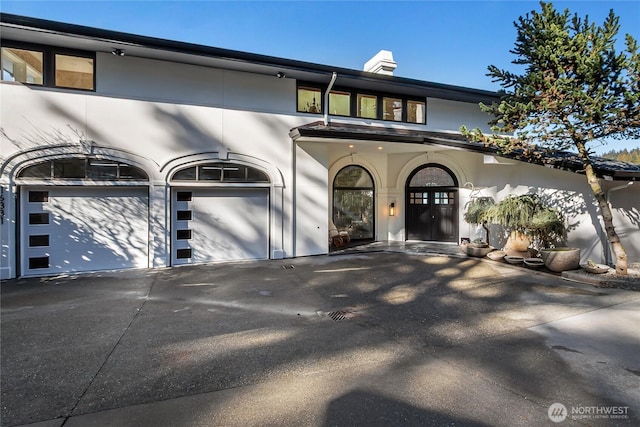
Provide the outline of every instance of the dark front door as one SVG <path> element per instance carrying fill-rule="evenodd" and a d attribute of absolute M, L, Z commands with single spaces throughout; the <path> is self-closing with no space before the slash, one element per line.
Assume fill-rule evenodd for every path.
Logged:
<path fill-rule="evenodd" d="M 457 241 L 457 189 L 409 188 L 407 192 L 407 216 L 406 220 L 407 240 L 415 240 L 436 241 L 453 242 Z"/>

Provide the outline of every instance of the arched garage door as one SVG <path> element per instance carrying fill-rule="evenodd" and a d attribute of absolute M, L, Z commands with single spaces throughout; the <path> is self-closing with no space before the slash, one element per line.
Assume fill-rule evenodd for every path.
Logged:
<path fill-rule="evenodd" d="M 19 199 L 19 218 L 20 268 L 22 276 L 33 276 L 75 272 L 148 267 L 148 179 L 146 173 L 140 169 L 124 163 L 98 159 L 63 159 L 48 161 L 27 167 L 18 174 L 20 184 Z"/>
<path fill-rule="evenodd" d="M 268 176 L 260 170 L 245 165 L 225 163 L 205 163 L 180 170 L 172 176 L 172 261 L 173 265 L 226 261 L 269 259 L 269 226 L 270 222 L 269 195 L 270 185 Z"/>

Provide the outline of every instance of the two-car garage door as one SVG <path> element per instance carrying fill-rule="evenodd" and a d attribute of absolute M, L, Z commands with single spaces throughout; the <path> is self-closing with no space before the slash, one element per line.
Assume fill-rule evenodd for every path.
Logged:
<path fill-rule="evenodd" d="M 20 263 L 22 276 L 46 275 L 73 272 L 149 267 L 149 200 L 147 187 L 125 186 L 22 186 L 20 193 Z M 269 188 L 172 188 L 171 259 L 171 265 L 269 258 Z"/>

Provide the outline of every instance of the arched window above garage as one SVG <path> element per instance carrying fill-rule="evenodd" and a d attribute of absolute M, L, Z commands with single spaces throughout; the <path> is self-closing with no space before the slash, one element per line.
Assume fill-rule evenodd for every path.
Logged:
<path fill-rule="evenodd" d="M 238 183 L 269 183 L 270 180 L 267 174 L 258 169 L 246 165 L 227 163 L 207 163 L 185 168 L 174 173 L 171 179 L 174 181 L 186 181 Z"/>
<path fill-rule="evenodd" d="M 109 160 L 85 158 L 68 158 L 66 159 L 55 159 L 35 164 L 22 169 L 18 174 L 18 178 L 59 179 L 78 179 L 101 180 L 148 180 L 148 175 L 140 168 L 122 162 Z"/>

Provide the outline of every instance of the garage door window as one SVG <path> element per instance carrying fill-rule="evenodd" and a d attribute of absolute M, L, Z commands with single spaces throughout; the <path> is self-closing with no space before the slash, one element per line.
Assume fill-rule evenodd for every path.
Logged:
<path fill-rule="evenodd" d="M 263 172 L 255 168 L 248 166 L 236 164 L 222 163 L 207 163 L 182 169 L 173 174 L 172 181 L 201 181 L 205 182 L 262 183 L 266 183 L 270 182 L 269 177 Z"/>
<path fill-rule="evenodd" d="M 142 169 L 125 163 L 108 160 L 94 159 L 58 159 L 40 163 L 24 168 L 17 176 L 21 178 L 60 179 L 79 179 L 102 180 L 148 180 L 148 176 Z"/>

